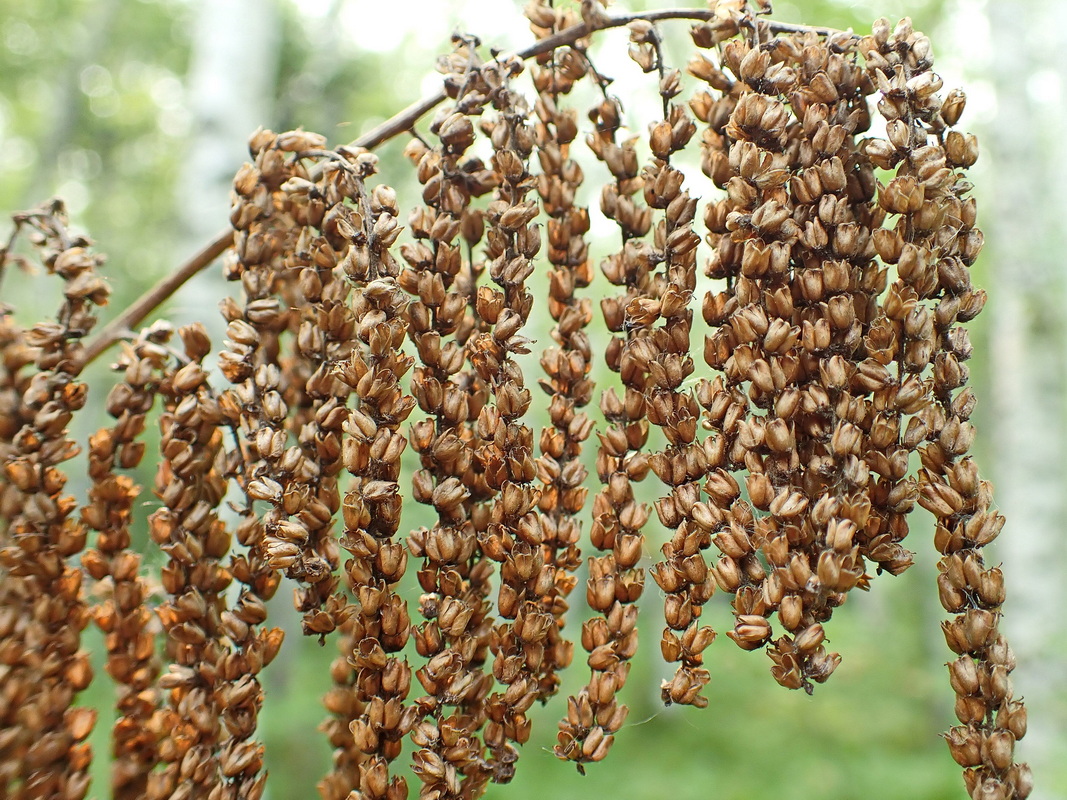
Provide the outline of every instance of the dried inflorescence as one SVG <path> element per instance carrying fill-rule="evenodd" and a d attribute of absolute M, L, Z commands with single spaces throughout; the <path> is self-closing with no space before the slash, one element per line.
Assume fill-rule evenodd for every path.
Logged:
<path fill-rule="evenodd" d="M 493 189 L 497 178 L 480 158 L 467 152 L 475 138 L 475 127 L 467 113 L 483 108 L 486 88 L 479 81 L 479 62 L 474 42 L 458 37 L 454 53 L 439 62 L 450 101 L 436 115 L 430 129 L 437 142 L 432 147 L 416 138 L 407 149 L 423 188 L 423 205 L 412 210 L 408 220 L 414 240 L 400 249 L 407 266 L 400 274 L 399 285 L 414 297 L 408 309 L 409 335 L 418 357 L 410 388 L 424 417 L 411 427 L 411 445 L 419 455 L 420 468 L 413 477 L 413 499 L 432 507 L 436 519 L 430 527 L 414 530 L 408 539 L 412 553 L 424 561 L 417 578 L 423 592 L 418 605 L 424 621 L 413 628 L 416 652 L 427 661 L 415 674 L 426 695 L 416 701 L 421 719 L 411 735 L 416 747 L 413 770 L 422 782 L 420 797 L 477 796 L 490 778 L 480 732 L 487 718 L 485 700 L 492 686 L 492 676 L 485 671 L 492 625 L 487 600 L 492 564 L 483 557 L 478 539 L 487 532 L 495 490 L 475 456 L 479 444 L 475 424 L 488 400 L 488 386 L 469 365 L 466 348 L 473 336 L 486 329 L 480 319 L 490 316 L 474 279 L 479 268 L 469 254 L 484 235 L 484 216 L 470 204 Z"/>
<path fill-rule="evenodd" d="M 126 344 L 106 409 L 115 421 L 89 438 L 90 495 L 78 515 L 60 467 L 77 452 L 65 429 L 87 396 L 77 374 L 103 344 L 81 345 L 108 293 L 86 240 L 70 235 L 60 205 L 19 216 L 1 263 L 19 265 L 13 244 L 27 229 L 46 269 L 64 279 L 64 303 L 56 319 L 23 331 L 5 309 L 0 319 L 0 450 L 5 455 L 0 510 L 0 793 L 10 797 L 85 796 L 93 711 L 71 703 L 92 677 L 79 635 L 92 616 L 106 633 L 107 673 L 119 684 L 112 793 L 119 798 L 257 798 L 264 792 L 263 749 L 254 736 L 264 698 L 259 674 L 278 652 L 283 633 L 267 625 L 267 603 L 289 577 L 306 634 L 338 643 L 322 727 L 334 749 L 334 768 L 318 785 L 325 800 L 399 800 L 409 794 L 398 760 L 409 737 L 420 798 L 473 798 L 513 777 L 533 704 L 555 695 L 574 649 L 564 636 L 570 591 L 576 586 L 587 476 L 582 445 L 594 431 L 592 305 L 597 297 L 610 338 L 603 357 L 614 382 L 602 394 L 585 597 L 594 615 L 580 626 L 590 680 L 568 702 L 555 753 L 579 766 L 605 758 L 628 713 L 620 699 L 638 643 L 637 618 L 649 549 L 663 552 L 650 571 L 664 598 L 660 652 L 676 672 L 660 686 L 663 702 L 707 706 L 708 607 L 716 586 L 729 597 L 735 622 L 725 634 L 744 650 L 765 649 L 778 684 L 812 692 L 841 662 L 826 646 L 826 625 L 851 590 L 910 567 L 908 515 L 918 503 L 937 517 L 938 580 L 959 724 L 945 735 L 972 798 L 1024 798 L 1031 792 L 1030 768 L 1013 760 L 1027 717 L 1010 684 L 1015 659 L 999 627 L 1004 575 L 981 554 L 1004 526 L 972 458 L 974 393 L 966 386 L 971 345 L 963 327 L 986 301 L 969 277 L 983 240 L 963 171 L 978 158 L 975 138 L 954 129 L 966 101 L 958 90 L 941 97 L 928 41 L 905 21 L 862 36 L 772 23 L 743 0 L 721 0 L 710 9 L 609 17 L 594 2 L 570 10 L 534 0 L 525 9 L 538 43 L 521 55 L 482 60 L 473 37 L 455 36 L 453 53 L 440 59 L 445 101 L 422 138 L 406 118 L 422 202 L 406 203 L 376 178 L 379 161 L 362 145 L 329 149 L 317 133 L 256 131 L 234 185 L 229 276 L 243 292 L 222 302 L 228 340 L 217 361 L 229 388 L 214 389 L 204 328 L 151 325 Z M 629 24 L 631 58 L 657 79 L 658 109 L 645 137 L 626 131 L 622 106 L 587 51 L 597 29 Z M 155 593 L 132 531 L 144 431 L 157 398 L 162 438 L 149 536 L 167 558 Z M 575 199 L 588 179 L 578 164 L 583 143 L 595 157 L 601 214 L 618 228 L 619 242 L 599 267 L 612 291 L 594 292 L 589 211 Z M 542 268 L 554 342 L 539 349 L 548 421 L 539 429 L 522 366 Z M 689 77 L 670 65 L 657 19 L 694 19 Z M 600 97 L 584 132 L 568 95 L 579 80 L 596 85 Z M 400 537 L 404 496 L 426 507 L 428 524 Z M 402 585 L 410 557 L 417 560 L 419 622 L 413 623 Z M 700 300 L 708 336 L 693 345 L 699 269 L 711 282 Z M 636 485 L 651 471 L 660 482 L 653 505 L 642 503 Z M 535 56 L 532 97 L 524 95 L 523 57 Z M 408 492 L 402 459 L 409 442 L 417 463 Z M 687 170 L 686 152 L 696 155 L 706 179 Z M 885 138 L 870 134 L 875 113 L 885 121 Z M 90 528 L 99 533 L 76 567 Z M 88 605 L 82 572 L 96 581 Z"/>
<path fill-rule="evenodd" d="M 155 480 L 162 505 L 149 519 L 149 536 L 169 558 L 161 576 L 167 596 L 157 610 L 167 637 L 165 655 L 172 664 L 157 684 L 166 692 L 166 703 L 153 720 L 152 728 L 159 737 L 158 758 L 165 768 L 150 775 L 145 797 L 162 799 L 195 796 L 259 798 L 264 791 L 263 748 L 253 737 L 263 694 L 256 675 L 275 657 L 281 642 L 280 631 L 255 628 L 266 618 L 263 604 L 278 586 L 277 580 L 267 580 L 255 593 L 242 588 L 235 603 L 229 603 L 228 590 L 236 574 L 245 584 L 249 578 L 228 564 L 233 534 L 219 513 L 238 451 L 224 451 L 225 408 L 212 391 L 202 362 L 212 346 L 202 326 L 194 325 L 179 330 L 183 352 L 167 371 L 159 388 L 164 408 L 160 418 L 162 461 Z"/>
<path fill-rule="evenodd" d="M 88 386 L 78 380 L 82 341 L 96 323 L 95 307 L 106 303 L 110 290 L 97 271 L 104 257 L 92 252 L 89 240 L 71 233 L 63 204 L 57 202 L 16 218 L 17 233 L 27 228 L 46 271 L 63 279 L 63 302 L 54 320 L 40 322 L 11 341 L 12 354 L 4 359 L 9 383 L 5 388 L 16 429 L 3 439 L 6 521 L 0 556 L 3 578 L 0 661 L 4 664 L 0 687 L 0 786 L 6 796 L 15 798 L 53 796 L 80 799 L 88 793 L 91 752 L 86 740 L 95 722 L 96 710 L 74 705 L 74 696 L 88 686 L 93 676 L 88 653 L 80 648 L 80 637 L 92 614 L 83 595 L 83 571 L 68 560 L 83 550 L 88 531 L 75 512 L 78 501 L 63 492 L 67 479 L 61 466 L 80 451 L 66 429 L 74 414 L 85 406 Z"/>
<path fill-rule="evenodd" d="M 703 141 L 705 170 L 728 194 L 706 208 L 705 219 L 715 249 L 708 264 L 709 277 L 727 279 L 729 289 L 706 295 L 703 315 L 713 330 L 705 345 L 705 361 L 722 376 L 699 384 L 697 393 L 712 431 L 707 489 L 712 501 L 713 539 L 723 555 L 715 567 L 716 582 L 734 595 L 735 627 L 727 634 L 743 649 L 757 649 L 772 641 L 769 617 L 776 612 L 786 634 L 771 643 L 772 674 L 784 687 L 806 688 L 827 678 L 840 659 L 823 648 L 823 624 L 853 586 L 866 586 L 863 539 L 873 538 L 870 469 L 863 429 L 885 401 L 869 401 L 872 390 L 864 381 L 867 335 L 886 274 L 874 263 L 870 229 L 882 221 L 872 204 L 874 169 L 859 156 L 855 137 L 869 127 L 865 96 L 871 90 L 845 36 L 828 45 L 809 35 L 796 35 L 757 49 L 741 38 L 724 44 L 717 64 L 700 57 L 689 68 L 724 96 L 699 95 L 693 106 L 708 125 Z M 746 502 L 732 473 L 745 470 Z M 890 404 L 890 425 L 899 410 Z"/>
<path fill-rule="evenodd" d="M 1003 573 L 998 567 L 987 567 L 981 550 L 1001 532 L 1005 520 L 993 507 L 992 486 L 979 479 L 977 463 L 967 455 L 976 431 L 968 420 L 976 404 L 964 363 L 973 350 L 964 324 L 983 309 L 986 294 L 972 286 L 969 273 L 984 241 L 975 224 L 975 201 L 966 197 L 960 172 L 974 163 L 979 152 L 975 138 L 952 129 L 965 105 L 962 93 L 956 91 L 943 100 L 937 94 L 942 80 L 931 71 L 930 42 L 903 24 L 892 30 L 882 21 L 860 45 L 883 97 L 878 108 L 887 121 L 887 141 L 872 142 L 868 151 L 878 167 L 897 168 L 896 176 L 878 195 L 884 210 L 901 215 L 896 230 L 881 235 L 876 243 L 881 258 L 897 266 L 899 307 L 896 330 L 907 371 L 919 374 L 932 365 L 924 397 L 930 398 L 905 431 L 905 446 L 919 450 L 918 502 L 937 517 L 934 544 L 940 553 L 938 585 L 941 604 L 956 617 L 943 624 L 946 641 L 958 658 L 949 664 L 950 682 L 957 696 L 955 710 L 960 723 L 945 735 L 953 758 L 965 768 L 964 779 L 971 797 L 1012 798 L 1028 796 L 1033 784 L 1028 766 L 1014 763 L 1014 744 L 1027 730 L 1026 708 L 1013 697 L 1010 675 L 1016 660 L 997 624 L 1005 597 Z"/>
<path fill-rule="evenodd" d="M 595 383 L 589 377 L 594 356 L 586 328 L 592 320 L 592 301 L 575 293 L 590 286 L 594 275 L 586 237 L 590 228 L 589 210 L 574 203 L 584 176 L 572 153 L 578 132 L 577 109 L 564 107 L 565 97 L 588 71 L 580 43 L 571 48 L 560 48 L 542 56 L 532 73 L 536 93 L 536 152 L 540 170 L 535 182 L 546 220 L 545 246 L 549 267 L 548 311 L 555 323 L 551 334 L 555 345 L 544 348 L 540 360 L 548 379 L 540 384 L 551 397 L 549 408 L 550 425 L 543 428 L 539 439 L 538 478 L 541 485 L 542 547 L 546 564 L 554 569 L 554 584 L 541 600 L 557 622 L 547 629 L 538 692 L 542 701 L 557 691 L 560 682 L 559 671 L 571 664 L 574 646 L 562 636 L 569 596 L 578 581 L 574 574 L 581 564 L 579 544 L 581 530 L 578 515 L 583 510 L 588 492 L 584 485 L 589 472 L 580 459 L 584 442 L 592 432 L 594 422 L 582 409 L 591 402 Z M 573 11 L 555 9 L 543 3 L 531 3 L 526 10 L 536 36 L 541 39 L 578 22 Z"/>
<path fill-rule="evenodd" d="M 535 473 L 533 430 L 524 422 L 533 399 L 515 355 L 528 352 L 530 340 L 521 334 L 533 308 L 533 296 L 525 283 L 533 274 L 541 242 L 539 227 L 533 222 L 538 213 L 538 204 L 526 196 L 534 188 L 526 165 L 536 143 L 525 99 L 513 88 L 512 79 L 522 70 L 522 60 L 500 60 L 481 69 L 496 116 L 482 124 L 494 148 L 491 164 L 501 181 L 485 212 L 487 272 L 497 288 L 486 287 L 479 294 L 479 315 L 491 327 L 470 340 L 468 357 L 478 376 L 490 387 L 490 402 L 483 407 L 475 424 L 480 445 L 475 453 L 489 487 L 496 492 L 489 523 L 478 542 L 485 557 L 500 563 L 497 613 L 504 622 L 494 630 L 490 645 L 494 655 L 493 676 L 505 689 L 486 698 L 488 717 L 484 739 L 490 750 L 489 764 L 496 782 L 510 781 L 519 751 L 512 745 L 526 743 L 531 724 L 525 713 L 540 696 L 540 678 L 550 629 L 556 626 L 556 619 L 540 600 L 555 589 L 554 565 L 545 563 L 544 533 L 537 507 L 540 493 L 534 485 Z"/>
<path fill-rule="evenodd" d="M 654 505 L 661 524 L 672 533 L 662 549 L 665 560 L 656 565 L 652 575 L 665 594 L 665 627 L 660 644 L 664 660 L 679 663 L 674 678 L 662 686 L 663 702 L 706 706 L 708 700 L 699 694 L 711 677 L 703 667 L 703 651 L 712 643 L 716 631 L 700 622 L 701 609 L 713 594 L 715 582 L 704 553 L 712 542 L 707 506 L 701 502 L 701 482 L 708 470 L 708 459 L 698 435 L 700 408 L 692 389 L 683 387 L 695 370 L 690 344 L 693 315 L 690 305 L 696 288 L 698 234 L 694 230 L 697 202 L 684 187 L 684 174 L 670 162 L 672 155 L 684 149 L 697 130 L 686 108 L 674 101 L 681 89 L 678 71 L 665 68 L 658 32 L 652 26 L 632 23 L 633 55 L 646 71 L 657 70 L 665 118 L 651 126 L 649 136 L 653 159 L 642 174 L 646 204 L 658 212 L 653 230 L 652 261 L 663 265 L 655 280 L 658 296 L 631 302 L 625 309 L 625 325 L 639 335 L 629 355 L 644 374 L 648 420 L 663 431 L 668 447 L 648 459 L 651 469 L 670 492 Z"/>
<path fill-rule="evenodd" d="M 115 425 L 102 428 L 89 439 L 89 476 L 92 482 L 87 503 L 81 510 L 82 521 L 98 533 L 94 546 L 81 557 L 84 570 L 98 583 L 93 594 L 100 596 L 92 611 L 96 623 L 105 634 L 108 673 L 118 685 L 116 705 L 117 717 L 112 736 L 112 789 L 114 798 L 144 798 L 149 775 L 159 761 L 157 739 L 150 730 L 161 699 L 156 684 L 161 669 L 157 649 L 158 626 L 147 603 L 152 587 L 142 572 L 142 556 L 132 544 L 133 509 L 141 490 L 128 473 L 141 463 L 146 447 L 140 438 L 171 358 L 164 344 L 171 334 L 168 325 L 144 330 L 124 351 L 114 367 L 124 375 L 110 390 L 105 406 Z"/>
<path fill-rule="evenodd" d="M 348 725 L 355 749 L 365 757 L 359 764 L 356 783 L 349 780 L 337 786 L 337 797 L 348 797 L 348 789 L 357 784 L 361 798 L 407 798 L 407 785 L 403 776 L 389 776 L 390 763 L 400 755 L 403 740 L 415 724 L 415 708 L 404 703 L 411 685 L 411 669 L 401 652 L 409 640 L 411 624 L 406 600 L 396 591 L 407 565 L 407 548 L 396 537 L 400 522 L 400 458 L 408 442 L 399 430 L 415 406 L 415 399 L 404 391 L 401 382 L 414 360 L 400 351 L 407 334 L 407 298 L 397 283 L 400 265 L 389 249 L 399 234 L 395 191 L 381 184 L 369 192 L 363 182 L 375 172 L 376 157 L 360 153 L 346 179 L 356 206 L 348 212 L 354 233 L 342 263 L 345 278 L 356 286 L 351 306 L 355 347 L 347 359 L 335 365 L 335 375 L 358 397 L 358 406 L 348 414 L 343 426 L 350 436 L 340 451 L 345 468 L 354 478 L 342 504 L 345 529 L 340 545 L 353 556 L 344 564 L 348 582 L 359 602 L 359 610 L 344 631 L 351 648 L 346 661 L 356 670 L 352 710 L 361 709 Z"/>
<path fill-rule="evenodd" d="M 333 360 L 346 357 L 351 350 L 352 316 L 345 303 L 346 283 L 330 278 L 340 259 L 335 245 L 349 230 L 341 212 L 346 194 L 330 182 L 320 192 L 310 185 L 304 156 L 309 150 L 319 154 L 325 138 L 297 131 L 278 136 L 261 130 L 249 144 L 256 163 L 245 165 L 235 178 L 231 219 L 236 232 L 234 258 L 228 265 L 227 278 L 240 280 L 246 297 L 243 308 L 234 300 L 223 304 L 230 346 L 220 357 L 220 368 L 234 387 L 231 401 L 249 444 L 249 480 L 245 488 L 251 499 L 270 503 L 274 510 L 263 518 L 264 546 L 269 566 L 300 582 L 295 604 L 304 615 L 304 633 L 324 635 L 344 622 L 347 612 L 331 601 L 338 583 L 339 546 L 330 531 L 340 503 L 335 474 L 340 470 L 339 452 L 319 453 L 316 441 L 337 432 L 323 426 L 343 424 L 342 416 L 329 411 L 343 404 L 351 390 L 332 375 Z M 283 354 L 283 334 L 295 328 L 294 352 Z"/>
<path fill-rule="evenodd" d="M 602 394 L 600 406 L 608 428 L 597 436 L 601 438 L 595 466 L 602 488 L 594 498 L 590 536 L 593 546 L 605 554 L 588 560 L 587 602 L 596 615 L 582 626 L 581 643 L 589 653 L 590 681 L 579 694 L 568 699 L 568 716 L 561 721 L 556 754 L 579 764 L 604 758 L 629 709 L 617 702 L 616 694 L 624 686 L 629 672 L 629 661 L 637 651 L 637 602 L 644 589 L 644 570 L 639 566 L 645 542 L 641 531 L 651 511 L 636 500 L 631 481 L 641 481 L 648 473 L 648 459 L 640 452 L 649 435 L 644 389 L 647 373 L 627 354 L 637 336 L 625 323 L 625 309 L 652 294 L 650 247 L 640 240 L 651 230 L 652 210 L 638 206 L 633 199 L 641 187 L 634 139 L 617 142 L 622 104 L 606 93 L 601 103 L 589 113 L 596 128 L 587 141 L 592 151 L 608 168 L 615 182 L 604 184 L 600 200 L 601 212 L 620 227 L 622 247 L 600 266 L 610 284 L 626 288 L 624 294 L 603 299 L 600 303 L 608 330 L 618 335 L 611 338 L 606 354 L 607 366 L 620 374 L 626 392 L 621 400 L 612 386 Z"/>

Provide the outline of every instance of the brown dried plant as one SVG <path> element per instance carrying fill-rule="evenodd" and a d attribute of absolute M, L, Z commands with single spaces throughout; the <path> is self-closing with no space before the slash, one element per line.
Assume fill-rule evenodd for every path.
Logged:
<path fill-rule="evenodd" d="M 259 675 L 280 650 L 283 631 L 268 625 L 267 603 L 288 577 L 305 634 L 338 644 L 324 701 L 334 766 L 317 787 L 326 800 L 400 800 L 410 793 L 401 757 L 408 738 L 420 798 L 473 798 L 513 777 L 534 704 L 556 695 L 575 648 L 567 638 L 569 599 L 584 565 L 590 618 L 579 627 L 589 679 L 568 701 L 555 752 L 579 767 L 604 759 L 628 715 L 620 700 L 636 649 L 648 551 L 661 541 L 651 575 L 663 595 L 662 657 L 677 670 L 660 688 L 663 702 L 707 706 L 705 652 L 717 636 L 701 615 L 717 589 L 729 596 L 735 623 L 725 634 L 744 650 L 766 650 L 775 682 L 811 693 L 841 662 L 826 646 L 826 624 L 851 591 L 910 567 L 908 514 L 919 504 L 935 516 L 939 590 L 959 724 L 944 735 L 972 799 L 1026 798 L 1033 787 L 1028 766 L 1014 761 L 1014 743 L 1026 733 L 1026 710 L 1011 691 L 1014 656 L 999 628 L 1004 577 L 982 554 L 1004 525 L 973 459 L 967 323 L 986 303 L 968 272 L 983 245 L 965 172 L 978 158 L 976 139 L 955 129 L 966 101 L 959 89 L 942 96 L 927 37 L 879 19 L 868 36 L 769 21 L 767 3 L 719 0 L 708 8 L 610 16 L 594 1 L 570 9 L 530 0 L 526 10 L 536 42 L 521 53 L 484 58 L 474 37 L 455 36 L 453 51 L 439 60 L 443 89 L 352 144 L 331 149 L 318 133 L 257 131 L 233 184 L 232 228 L 89 339 L 109 289 L 88 239 L 71 233 L 60 201 L 17 216 L 0 269 L 40 265 L 63 280 L 60 312 L 26 330 L 0 308 L 0 571 L 0 795 L 17 798 L 86 796 L 95 711 L 74 702 L 93 677 L 80 632 L 94 619 L 105 634 L 106 670 L 117 686 L 111 793 L 119 798 L 260 798 L 267 780 L 255 727 L 265 698 Z M 170 293 L 225 252 L 225 277 L 240 284 L 239 297 L 221 300 L 227 340 L 216 361 L 204 326 L 136 328 Z M 642 134 L 626 130 L 621 104 L 588 52 L 599 31 L 628 25 L 631 58 L 657 81 L 660 109 Z M 88 439 L 88 499 L 66 496 L 63 465 L 79 452 L 67 428 L 88 401 L 82 368 L 121 340 L 106 410 L 113 419 Z M 144 495 L 131 473 L 144 458 L 149 420 L 161 430 L 149 540 L 166 562 L 155 575 L 135 545 L 134 509 Z M 549 423 L 537 430 L 523 362 L 542 269 L 553 342 L 538 348 Z M 405 131 L 422 198 L 410 204 L 379 178 L 374 146 Z M 598 289 L 590 249 L 591 212 L 577 198 L 591 184 L 620 239 L 599 267 L 612 290 Z M 603 426 L 584 410 L 594 399 L 593 303 L 609 332 L 604 364 L 619 377 L 598 395 Z M 689 19 L 695 51 L 684 68 L 672 66 L 659 25 Z M 588 476 L 582 445 L 596 431 L 598 482 L 587 524 L 594 555 L 580 555 Z M 428 507 L 430 524 L 401 535 L 404 498 Z M 585 130 L 571 90 L 583 81 L 598 93 Z M 693 306 L 699 301 L 708 331 L 697 366 Z M 652 472 L 661 486 L 651 508 L 634 488 Z M 418 622 L 401 582 L 416 563 Z M 410 443 L 417 468 L 405 476 L 402 456 Z M 424 137 L 414 126 L 438 105 Z"/>

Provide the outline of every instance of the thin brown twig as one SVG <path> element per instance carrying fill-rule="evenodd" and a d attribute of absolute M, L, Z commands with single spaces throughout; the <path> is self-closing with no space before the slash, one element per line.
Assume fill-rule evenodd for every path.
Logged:
<path fill-rule="evenodd" d="M 7 242 L 0 250 L 0 286 L 2 286 L 3 280 L 6 274 L 6 269 L 9 259 L 9 252 L 13 249 L 22 225 L 22 221 L 17 215 L 14 220 L 15 223 Z"/>
<path fill-rule="evenodd" d="M 227 229 L 217 234 L 212 241 L 176 270 L 159 281 L 121 314 L 102 329 L 86 346 L 80 368 L 84 367 L 117 342 L 128 336 L 129 332 L 165 301 L 187 281 L 218 258 L 233 242 L 233 230 Z M 675 20 L 711 21 L 715 13 L 707 9 L 682 9 L 638 12 L 603 18 L 595 28 L 583 22 L 540 40 L 514 54 L 519 58 L 526 60 L 574 43 L 598 30 L 622 27 L 638 20 L 650 21 Z M 410 105 L 392 117 L 351 142 L 347 147 L 371 149 L 401 134 L 412 130 L 418 120 L 446 99 L 445 91 L 439 91 Z M 843 32 L 835 29 L 766 20 L 762 22 L 772 33 L 814 33 L 820 36 L 828 36 Z"/>
<path fill-rule="evenodd" d="M 211 263 L 233 243 L 233 229 L 227 229 L 218 234 L 213 240 L 177 269 L 163 278 L 102 329 L 85 347 L 79 371 L 115 343 L 123 338 L 190 278 Z"/>

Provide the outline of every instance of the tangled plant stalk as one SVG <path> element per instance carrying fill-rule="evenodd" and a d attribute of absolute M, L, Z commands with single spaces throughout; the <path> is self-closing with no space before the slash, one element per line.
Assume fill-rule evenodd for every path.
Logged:
<path fill-rule="evenodd" d="M 966 328 L 986 302 L 969 275 L 983 242 L 965 173 L 979 155 L 975 138 L 955 129 L 966 101 L 959 89 L 942 95 L 929 41 L 905 21 L 860 35 L 770 22 L 764 3 L 718 0 L 708 8 L 610 16 L 593 1 L 569 9 L 534 0 L 525 9 L 537 42 L 517 55 L 484 57 L 475 38 L 460 36 L 439 63 L 444 88 L 357 142 L 331 149 L 317 133 L 257 131 L 234 183 L 230 230 L 91 338 L 109 289 L 88 239 L 71 234 L 61 202 L 18 215 L 0 269 L 40 265 L 63 283 L 57 316 L 24 329 L 6 305 L 0 318 L 0 519 L 0 785 L 5 798 L 85 797 L 95 712 L 74 702 L 93 677 L 80 634 L 93 619 L 105 633 L 106 671 L 116 685 L 113 797 L 259 798 L 267 781 L 255 725 L 265 700 L 259 676 L 280 650 L 282 630 L 267 625 L 267 602 L 289 578 L 306 635 L 337 642 L 323 726 L 335 763 L 318 787 L 325 800 L 408 797 L 403 742 L 414 744 L 411 768 L 421 798 L 473 798 L 514 776 L 533 704 L 551 699 L 576 652 L 567 628 L 577 628 L 589 679 L 566 703 L 555 754 L 579 767 L 605 758 L 628 713 L 620 700 L 639 641 L 637 614 L 647 567 L 663 598 L 662 657 L 677 670 L 661 687 L 663 702 L 705 706 L 714 631 L 703 616 L 717 589 L 728 596 L 735 621 L 725 635 L 744 650 L 765 650 L 775 682 L 811 693 L 842 660 L 825 646 L 830 617 L 854 589 L 909 568 L 909 515 L 918 504 L 935 515 L 939 589 L 958 723 L 944 735 L 973 799 L 1027 798 L 1033 781 L 1013 750 L 1026 731 L 1026 709 L 1012 694 L 1013 654 L 999 628 L 1004 577 L 982 554 L 1005 526 L 969 452 L 974 436 Z M 204 327 L 156 325 L 131 333 L 167 295 L 220 254 L 240 296 L 221 301 L 227 340 L 216 358 Z M 600 31 L 627 25 L 632 59 L 656 80 L 657 115 L 635 132 L 588 50 Z M 81 369 L 121 339 L 106 425 L 88 439 L 89 493 L 83 504 L 65 492 L 65 466 L 79 451 L 67 428 L 88 402 Z M 129 473 L 143 460 L 149 419 L 161 430 L 149 539 L 166 564 L 153 576 L 134 547 L 133 510 L 144 494 Z M 543 299 L 530 287 L 544 274 L 552 343 L 538 349 L 549 423 L 537 431 L 522 358 L 536 344 L 524 332 Z M 422 198 L 409 203 L 381 180 L 373 145 L 406 131 Z M 620 239 L 596 272 L 589 251 L 592 212 L 577 200 L 588 185 Z M 609 338 L 603 357 L 615 379 L 598 394 L 603 425 L 584 410 L 594 401 L 592 311 L 598 303 Z M 579 626 L 566 613 L 581 569 L 582 525 L 588 526 L 586 598 L 593 616 Z M 689 19 L 694 54 L 674 65 L 659 26 Z M 401 535 L 404 498 L 428 507 L 430 523 Z M 583 446 L 595 430 L 597 488 L 589 512 Z M 585 130 L 573 87 L 581 82 L 598 92 Z M 633 490 L 651 471 L 661 486 L 651 508 Z M 401 585 L 410 563 L 423 594 L 410 599 Z M 418 467 L 406 476 L 401 459 L 409 444 Z M 696 305 L 709 332 L 698 345 Z M 424 136 L 415 126 L 438 105 Z"/>

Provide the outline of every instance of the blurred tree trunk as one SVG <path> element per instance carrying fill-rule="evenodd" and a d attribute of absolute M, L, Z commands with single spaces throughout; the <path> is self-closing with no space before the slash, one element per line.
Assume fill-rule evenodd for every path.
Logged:
<path fill-rule="evenodd" d="M 190 65 L 186 83 L 189 109 L 192 119 L 192 134 L 178 183 L 178 211 L 189 249 L 197 247 L 228 223 L 230 182 L 237 168 L 248 159 L 247 142 L 250 134 L 261 125 L 268 127 L 273 116 L 281 35 L 279 11 L 275 0 L 199 0 L 191 45 Z"/>
<path fill-rule="evenodd" d="M 321 16 L 306 15 L 302 21 L 307 39 L 313 46 L 304 53 L 300 69 L 279 79 L 276 115 L 279 126 L 289 129 L 299 126 L 325 134 L 331 145 L 338 145 L 354 138 L 358 131 L 338 131 L 336 126 L 344 121 L 344 110 L 356 87 L 337 78 L 350 64 L 342 41 L 345 34 L 341 16 L 346 0 L 331 0 Z M 314 106 L 313 117 L 307 117 L 309 99 Z"/>
<path fill-rule="evenodd" d="M 181 256 L 194 252 L 229 224 L 230 193 L 233 176 L 242 163 L 249 160 L 248 138 L 259 126 L 270 127 L 275 104 L 281 34 L 280 13 L 277 0 L 196 0 L 195 25 L 191 33 L 189 68 L 185 81 L 191 132 L 178 174 L 175 188 L 176 248 Z M 168 317 L 178 325 L 194 320 L 204 322 L 215 340 L 221 340 L 223 321 L 214 311 L 218 297 L 228 291 L 217 268 L 185 288 Z"/>
<path fill-rule="evenodd" d="M 992 404 L 995 417 L 991 476 L 996 484 L 996 498 L 1009 521 L 996 551 L 1003 558 L 1009 592 L 1004 626 L 1021 665 L 1015 674 L 1016 691 L 1028 700 L 1030 731 L 1019 754 L 1033 763 L 1037 784 L 1034 798 L 1042 796 L 1042 774 L 1052 772 L 1057 731 L 1067 718 L 1067 704 L 1061 690 L 1066 626 L 1061 610 L 1067 600 L 1067 569 L 1063 555 L 1063 522 L 1067 515 L 1067 440 L 1064 423 L 1067 380 L 1064 321 L 1067 304 L 1062 263 L 1067 242 L 1063 220 L 1065 172 L 1060 143 L 1067 120 L 1062 97 L 1046 96 L 1049 89 L 1062 95 L 1067 73 L 1056 42 L 1067 22 L 1067 4 L 1028 0 L 1007 3 L 994 0 L 987 5 L 992 42 L 983 57 L 997 95 L 997 121 L 987 138 L 986 169 L 991 169 L 981 219 L 989 240 Z"/>

